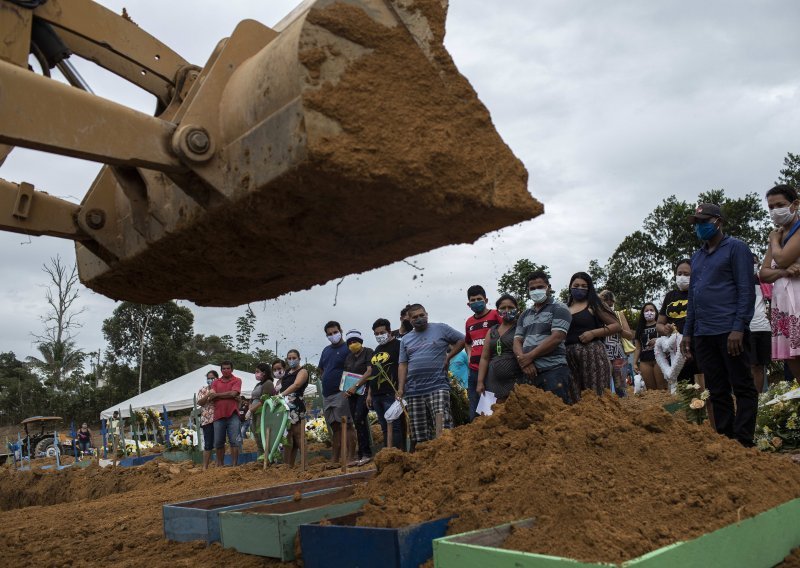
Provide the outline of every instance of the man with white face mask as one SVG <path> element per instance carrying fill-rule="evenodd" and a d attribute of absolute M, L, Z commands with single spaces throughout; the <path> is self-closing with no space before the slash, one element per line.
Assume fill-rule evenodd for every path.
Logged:
<path fill-rule="evenodd" d="M 344 370 L 345 362 L 350 351 L 344 339 L 341 326 L 337 321 L 330 321 L 324 325 L 324 330 L 330 344 L 323 349 L 318 366 L 322 379 L 323 411 L 325 419 L 333 433 L 332 440 L 332 454 L 331 467 L 339 464 L 341 460 L 341 451 L 346 451 L 348 463 L 354 461 L 356 448 L 356 433 L 354 428 L 348 400 L 340 390 L 340 384 Z M 341 430 L 343 418 L 347 418 L 347 448 L 341 449 Z"/>
<path fill-rule="evenodd" d="M 552 297 L 548 274 L 540 271 L 529 275 L 527 285 L 533 305 L 519 316 L 514 338 L 513 351 L 524 374 L 533 385 L 558 396 L 565 402 L 569 402 L 568 394 L 569 390 L 570 374 L 566 357 L 565 339 L 572 320 L 572 316 L 567 306 Z"/>

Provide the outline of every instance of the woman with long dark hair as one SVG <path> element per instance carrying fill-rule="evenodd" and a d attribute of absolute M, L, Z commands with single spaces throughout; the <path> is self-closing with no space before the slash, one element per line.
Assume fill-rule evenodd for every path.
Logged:
<path fill-rule="evenodd" d="M 301 443 L 301 437 L 305 435 L 301 426 L 301 421 L 305 417 L 306 409 L 303 397 L 309 376 L 308 371 L 301 366 L 300 355 L 298 349 L 289 349 L 285 360 L 289 368 L 282 379 L 280 394 L 285 398 L 290 410 L 289 415 L 290 419 L 289 436 L 291 444 L 284 449 L 284 462 L 293 468 Z"/>
<path fill-rule="evenodd" d="M 660 367 L 656 362 L 654 347 L 658 337 L 657 322 L 658 309 L 654 303 L 648 302 L 643 305 L 637 325 L 634 342 L 636 347 L 634 355 L 634 371 L 641 375 L 648 390 L 668 390 L 668 385 Z"/>
<path fill-rule="evenodd" d="M 573 318 L 565 340 L 567 361 L 571 375 L 570 392 L 573 402 L 578 402 L 582 390 L 593 390 L 599 395 L 609 388 L 612 378 L 612 369 L 605 350 L 604 338 L 619 333 L 622 328 L 615 314 L 600 299 L 594 287 L 592 279 L 586 272 L 578 272 L 570 278 L 568 306 Z"/>

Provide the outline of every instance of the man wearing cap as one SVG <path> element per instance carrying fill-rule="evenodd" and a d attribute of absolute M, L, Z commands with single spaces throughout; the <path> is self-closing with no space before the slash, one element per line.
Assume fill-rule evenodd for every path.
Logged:
<path fill-rule="evenodd" d="M 372 455 L 368 419 L 368 410 L 366 402 L 366 391 L 362 388 L 372 375 L 371 361 L 373 354 L 373 349 L 363 347 L 363 336 L 358 330 L 352 329 L 347 332 L 345 337 L 349 351 L 344 366 L 344 371 L 362 377 L 343 394 L 349 398 L 350 409 L 357 435 L 358 445 L 358 459 L 350 465 L 359 466 L 364 465 L 372 461 Z"/>
<path fill-rule="evenodd" d="M 716 431 L 748 447 L 753 445 L 757 407 L 757 395 L 750 369 L 749 325 L 754 313 L 753 256 L 748 246 L 740 240 L 723 234 L 722 227 L 724 220 L 719 205 L 703 203 L 688 217 L 703 245 L 691 258 L 692 274 L 689 289 L 688 305 L 681 348 L 686 357 L 695 357 L 710 393 Z M 735 407 L 730 391 L 737 397 Z"/>

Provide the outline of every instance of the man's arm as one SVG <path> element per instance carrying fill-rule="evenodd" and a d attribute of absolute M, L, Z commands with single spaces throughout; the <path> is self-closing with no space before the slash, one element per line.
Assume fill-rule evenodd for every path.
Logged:
<path fill-rule="evenodd" d="M 396 397 L 398 399 L 402 399 L 404 393 L 407 376 L 408 368 L 408 362 L 399 363 L 398 368 L 398 385 Z"/>
<path fill-rule="evenodd" d="M 731 257 L 732 273 L 737 295 L 736 313 L 732 329 L 728 337 L 727 348 L 730 356 L 737 356 L 741 354 L 744 348 L 743 344 L 744 332 L 753 317 L 755 297 L 755 280 L 752 273 L 753 257 L 752 253 L 747 245 L 738 243 Z"/>

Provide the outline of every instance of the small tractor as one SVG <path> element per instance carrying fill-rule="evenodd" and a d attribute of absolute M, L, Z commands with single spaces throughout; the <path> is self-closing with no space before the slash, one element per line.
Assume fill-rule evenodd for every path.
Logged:
<path fill-rule="evenodd" d="M 63 455 L 71 452 L 72 441 L 66 433 L 58 433 L 58 446 L 54 437 L 54 428 L 62 421 L 62 417 L 50 416 L 35 416 L 25 419 L 21 423 L 25 431 L 25 436 L 22 440 L 21 456 L 26 456 L 31 452 L 31 458 L 46 457 L 55 457 L 57 449 Z"/>

